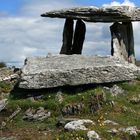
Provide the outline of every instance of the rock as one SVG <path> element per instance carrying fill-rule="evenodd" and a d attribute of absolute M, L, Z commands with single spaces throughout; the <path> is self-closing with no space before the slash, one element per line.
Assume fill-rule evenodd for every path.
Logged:
<path fill-rule="evenodd" d="M 125 91 L 120 87 L 116 85 L 112 85 L 114 86 L 111 88 L 110 87 L 110 92 L 112 95 L 112 96 L 125 95 L 126 93 L 126 91 Z"/>
<path fill-rule="evenodd" d="M 66 18 L 77 19 L 81 19 L 85 21 L 92 22 L 121 22 L 136 21 L 140 21 L 140 8 L 127 6 L 117 6 L 103 7 L 99 8 L 94 6 L 91 6 L 87 7 L 81 7 L 66 9 L 59 10 L 55 11 L 47 12 L 41 15 L 41 16 L 45 17 L 60 18 Z"/>
<path fill-rule="evenodd" d="M 87 134 L 88 139 L 91 140 L 101 140 L 100 136 L 94 131 L 92 130 L 93 131 L 89 131 Z"/>
<path fill-rule="evenodd" d="M 134 48 L 134 44 L 133 29 L 132 24 L 131 22 L 123 23 L 125 22 L 121 23 L 116 22 L 110 27 L 111 33 L 111 39 L 112 37 L 111 44 L 111 55 L 118 58 L 118 59 L 130 62 L 134 64 L 135 64 L 135 57 Z"/>
<path fill-rule="evenodd" d="M 71 115 L 78 114 L 82 113 L 82 112 L 84 108 L 85 107 L 83 103 L 77 103 L 73 104 L 69 104 L 62 108 L 62 114 L 65 115 Z"/>
<path fill-rule="evenodd" d="M 115 122 L 110 120 L 106 120 L 102 123 L 107 124 L 113 125 L 117 125 L 119 124 Z"/>
<path fill-rule="evenodd" d="M 108 132 L 112 134 L 116 134 L 120 132 L 115 128 L 112 129 L 107 131 Z"/>
<path fill-rule="evenodd" d="M 139 96 L 137 97 L 138 96 L 134 96 L 130 99 L 130 103 L 135 104 L 140 104 L 140 97 Z"/>
<path fill-rule="evenodd" d="M 45 119 L 50 117 L 51 116 L 51 112 L 46 112 L 43 107 L 40 107 L 36 110 L 34 110 L 30 108 L 26 111 L 24 117 L 23 115 L 23 120 L 34 121 L 43 121 Z"/>
<path fill-rule="evenodd" d="M 72 130 L 88 130 L 88 128 L 86 128 L 85 124 L 95 125 L 94 124 L 94 122 L 90 120 L 75 120 L 77 121 L 72 121 L 68 123 L 64 126 L 65 130 L 71 131 Z"/>
<path fill-rule="evenodd" d="M 19 75 L 16 71 L 16 74 L 12 68 L 3 67 L 5 68 L 0 68 L 0 81 L 10 81 L 15 79 L 19 79 Z"/>
<path fill-rule="evenodd" d="M 140 130 L 135 126 L 129 126 L 131 127 L 123 128 L 117 128 L 119 129 L 114 128 L 110 130 L 106 131 L 113 134 L 122 133 L 126 133 L 130 135 L 131 136 L 138 136 L 136 135 L 140 134 Z"/>
<path fill-rule="evenodd" d="M 139 129 L 135 126 L 129 126 L 131 127 L 124 128 L 120 128 L 119 131 L 122 132 L 126 133 L 132 136 L 138 136 L 136 135 L 140 134 L 140 130 L 137 130 Z"/>
<path fill-rule="evenodd" d="M 63 44 L 61 49 L 60 54 L 71 54 L 72 45 L 73 39 L 73 35 L 74 21 L 73 20 L 68 18 L 69 19 L 66 19 L 63 32 Z"/>
<path fill-rule="evenodd" d="M 21 79 L 19 83 L 19 87 L 21 88 L 28 89 L 36 89 L 51 88 L 63 86 L 73 86 L 86 84 L 109 83 L 121 81 L 126 81 L 130 80 L 135 79 L 140 72 L 140 69 L 134 65 L 126 62 L 121 62 L 117 59 L 113 57 L 109 56 L 102 57 L 100 56 L 94 56 L 72 55 L 58 55 L 56 56 L 51 56 L 46 58 L 44 57 L 38 57 L 28 58 L 25 65 L 22 69 Z"/>
<path fill-rule="evenodd" d="M 1 100 L 0 101 L 0 112 L 5 108 L 8 102 L 8 100 L 7 99 L 3 99 Z"/>
<path fill-rule="evenodd" d="M 83 44 L 85 39 L 86 27 L 85 23 L 81 20 L 78 20 L 76 24 L 74 36 L 72 48 L 72 53 L 70 54 L 82 54 Z"/>
<path fill-rule="evenodd" d="M 56 126 L 58 127 L 62 127 L 60 126 L 64 127 L 68 122 L 80 120 L 77 118 L 68 118 L 58 117 L 57 120 Z"/>
<path fill-rule="evenodd" d="M 58 91 L 55 97 L 56 102 L 59 102 L 60 104 L 64 101 L 63 100 L 62 92 L 59 91 L 59 93 Z"/>

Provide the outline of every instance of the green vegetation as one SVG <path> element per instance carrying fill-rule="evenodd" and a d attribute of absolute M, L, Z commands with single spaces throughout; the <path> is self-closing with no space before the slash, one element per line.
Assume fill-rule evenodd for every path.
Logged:
<path fill-rule="evenodd" d="M 5 93 L 9 93 L 12 89 L 13 88 L 13 84 L 10 82 L 1 81 L 0 84 L 0 91 Z"/>
<path fill-rule="evenodd" d="M 63 101 L 59 102 L 56 98 L 56 92 L 52 91 L 46 91 L 46 95 L 44 92 L 41 98 L 34 97 L 34 101 L 30 98 L 19 99 L 12 95 L 8 98 L 9 102 L 7 106 L 7 116 L 9 116 L 9 111 L 13 112 L 18 107 L 22 108 L 22 110 L 13 120 L 13 121 L 8 124 L 6 130 L 2 130 L 2 134 L 4 137 L 6 132 L 10 132 L 14 135 L 15 134 L 19 134 L 22 139 L 37 140 L 46 140 L 44 139 L 53 140 L 87 140 L 87 131 L 78 131 L 68 132 L 64 131 L 64 126 L 57 126 L 58 119 L 62 117 L 67 118 L 73 118 L 90 119 L 94 121 L 96 125 L 88 126 L 90 130 L 93 130 L 97 132 L 103 140 L 119 140 L 123 139 L 130 140 L 136 140 L 140 139 L 139 135 L 135 137 L 130 136 L 124 133 L 118 133 L 114 136 L 106 131 L 115 128 L 123 128 L 131 126 L 137 126 L 137 128 L 140 128 L 140 103 L 134 104 L 129 101 L 134 98 L 139 98 L 140 94 L 140 78 L 137 78 L 137 80 L 116 84 L 120 87 L 125 90 L 126 93 L 124 95 L 112 96 L 110 92 L 104 89 L 103 86 L 92 87 L 86 88 L 82 90 L 77 90 L 76 87 L 71 90 L 61 89 L 62 93 Z M 41 106 L 48 110 L 52 113 L 51 117 L 40 122 L 24 121 L 22 118 L 25 111 L 29 108 L 37 108 Z M 65 115 L 61 112 L 63 108 L 68 105 L 75 105 L 77 104 L 84 104 L 82 112 L 78 113 L 71 114 Z M 111 125 L 105 125 L 103 120 L 111 120 L 116 122 L 120 125 L 115 126 Z M 4 83 L 0 83 L 0 87 L 3 89 L 9 89 L 12 87 Z M 92 104 L 94 108 L 95 103 L 98 105 L 96 110 L 92 113 L 89 107 Z M 104 99 L 98 100 L 100 101 L 96 100 L 95 101 L 96 97 L 100 97 L 100 95 L 104 95 Z M 110 87 L 113 85 L 109 85 Z M 26 134 L 22 132 L 26 132 Z"/>
<path fill-rule="evenodd" d="M 4 62 L 0 62 L 0 68 L 6 67 L 6 64 Z"/>

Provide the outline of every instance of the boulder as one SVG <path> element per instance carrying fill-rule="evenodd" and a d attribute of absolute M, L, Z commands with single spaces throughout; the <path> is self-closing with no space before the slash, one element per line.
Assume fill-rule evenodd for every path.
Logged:
<path fill-rule="evenodd" d="M 119 6 L 101 7 L 99 8 L 94 6 L 91 6 L 87 7 L 79 7 L 66 9 L 58 10 L 47 12 L 41 15 L 41 16 L 45 17 L 58 18 L 64 18 L 77 19 L 81 19 L 85 21 L 92 22 L 121 22 L 136 21 L 140 21 L 140 8 L 136 7 L 126 6 Z"/>
<path fill-rule="evenodd" d="M 140 69 L 134 65 L 128 63 L 124 61 L 121 62 L 117 59 L 111 56 L 103 56 L 105 57 L 97 56 L 93 56 L 73 55 L 55 55 L 57 56 L 39 57 L 28 58 L 22 70 L 21 78 L 19 83 L 19 87 L 21 88 L 28 89 L 36 89 L 51 88 L 65 86 L 72 86 L 88 84 L 92 84 L 109 83 L 121 81 L 128 81 L 136 78 L 140 71 Z"/>

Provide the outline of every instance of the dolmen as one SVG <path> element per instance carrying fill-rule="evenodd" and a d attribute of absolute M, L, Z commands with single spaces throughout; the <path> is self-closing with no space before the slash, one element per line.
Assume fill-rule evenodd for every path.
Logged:
<path fill-rule="evenodd" d="M 22 69 L 21 79 L 19 83 L 19 88 L 30 89 L 38 89 L 59 87 L 66 86 L 73 86 L 89 84 L 97 84 L 117 82 L 124 81 L 128 81 L 136 78 L 140 74 L 140 70 L 135 64 L 136 58 L 135 60 L 134 39 L 133 30 L 133 26 L 132 22 L 140 21 L 140 8 L 136 7 L 124 6 L 100 7 L 100 8 L 93 6 L 87 7 L 78 7 L 47 12 L 41 15 L 42 17 L 59 18 L 64 18 L 65 20 L 62 39 L 62 46 L 60 50 L 59 55 L 50 55 L 46 57 L 37 57 L 27 58 L 25 64 Z M 86 34 L 86 22 L 94 22 L 113 23 L 110 27 L 111 39 L 111 56 L 88 56 L 82 55 L 83 46 Z"/>

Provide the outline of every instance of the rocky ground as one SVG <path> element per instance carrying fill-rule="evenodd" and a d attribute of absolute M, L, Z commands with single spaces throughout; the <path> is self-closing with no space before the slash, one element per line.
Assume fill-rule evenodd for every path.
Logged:
<path fill-rule="evenodd" d="M 135 80 L 128 82 L 99 85 L 78 86 L 74 87 L 57 88 L 48 90 L 23 90 L 16 88 L 13 91 L 13 87 L 17 84 L 19 74 L 21 73 L 19 69 L 9 69 L 6 73 L 6 78 L 4 77 L 0 82 L 0 140 L 101 140 L 139 140 L 140 138 L 140 79 L 139 77 Z M 14 78 L 10 75 L 16 75 Z"/>

